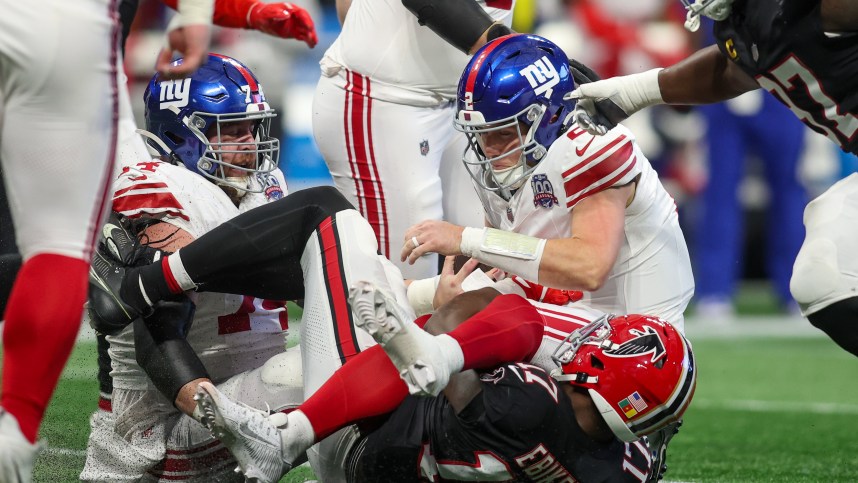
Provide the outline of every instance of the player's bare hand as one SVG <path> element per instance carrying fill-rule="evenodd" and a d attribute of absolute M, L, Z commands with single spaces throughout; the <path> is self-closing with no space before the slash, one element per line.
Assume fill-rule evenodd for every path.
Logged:
<path fill-rule="evenodd" d="M 162 79 L 173 79 L 186 77 L 193 74 L 204 62 L 208 53 L 211 30 L 210 25 L 200 24 L 198 25 L 187 25 L 176 28 L 168 32 L 167 36 L 168 46 L 160 51 L 157 59 L 156 68 Z M 181 63 L 174 64 L 172 60 L 174 51 L 180 53 L 183 59 Z"/>
<path fill-rule="evenodd" d="M 427 220 L 413 226 L 406 231 L 401 252 L 401 261 L 406 261 L 410 264 L 414 264 L 418 258 L 428 253 L 437 253 L 441 255 L 456 255 L 460 254 L 461 237 L 464 227 L 437 220 Z"/>
<path fill-rule="evenodd" d="M 439 282 L 433 300 L 433 307 L 438 308 L 445 304 L 453 298 L 464 292 L 462 285 L 463 281 L 476 269 L 479 264 L 478 260 L 471 258 L 466 262 L 462 266 L 458 272 L 454 271 L 456 256 L 446 256 L 440 276 Z"/>

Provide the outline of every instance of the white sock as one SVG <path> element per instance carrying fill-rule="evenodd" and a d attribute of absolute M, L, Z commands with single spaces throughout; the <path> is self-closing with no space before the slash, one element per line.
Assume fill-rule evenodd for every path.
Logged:
<path fill-rule="evenodd" d="M 287 423 L 286 427 L 281 429 L 280 434 L 282 446 L 283 459 L 292 464 L 300 455 L 308 450 L 315 442 L 315 433 L 309 420 L 305 414 L 298 409 L 287 414 Z"/>
<path fill-rule="evenodd" d="M 450 375 L 456 374 L 462 370 L 464 363 L 464 355 L 458 341 L 446 334 L 441 334 L 435 337 L 435 338 L 448 365 L 448 369 L 450 370 Z"/>

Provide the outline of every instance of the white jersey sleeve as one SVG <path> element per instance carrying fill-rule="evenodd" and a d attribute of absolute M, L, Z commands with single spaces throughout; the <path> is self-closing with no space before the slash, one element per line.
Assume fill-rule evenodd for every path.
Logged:
<path fill-rule="evenodd" d="M 182 167 L 159 161 L 151 161 L 124 168 L 122 173 L 114 183 L 113 206 L 114 210 L 130 218 L 155 218 L 160 219 L 186 231 L 196 238 L 207 232 L 222 222 L 238 214 L 238 210 L 223 190 L 201 176 Z"/>
<path fill-rule="evenodd" d="M 563 191 L 566 208 L 571 209 L 582 200 L 606 189 L 625 185 L 633 181 L 641 172 L 641 154 L 632 134 L 624 126 L 619 126 L 602 136 L 594 136 L 575 126 L 554 143 L 560 143 L 559 151 L 552 148 L 549 155 L 562 156 L 562 161 L 553 164 L 560 170 L 563 183 Z"/>

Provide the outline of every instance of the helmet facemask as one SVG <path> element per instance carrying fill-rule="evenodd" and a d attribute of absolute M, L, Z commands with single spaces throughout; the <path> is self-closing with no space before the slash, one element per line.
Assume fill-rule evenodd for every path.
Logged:
<path fill-rule="evenodd" d="M 547 147 L 540 144 L 535 139 L 536 127 L 541 124 L 547 108 L 541 104 L 534 104 L 511 116 L 486 123 L 484 116 L 479 111 L 460 111 L 458 117 L 454 122 L 456 129 L 465 133 L 468 140 L 468 150 L 472 155 L 465 154 L 463 161 L 475 183 L 484 190 L 496 193 L 505 200 L 509 200 L 517 189 L 521 187 L 538 163 L 547 154 Z M 492 157 L 487 156 L 487 152 L 493 151 L 486 146 L 485 136 L 508 128 L 514 128 L 517 136 L 518 143 L 510 143 L 513 147 Z M 501 161 L 514 157 L 517 161 L 504 167 L 496 167 Z"/>
<path fill-rule="evenodd" d="M 205 151 L 196 164 L 197 172 L 221 186 L 237 190 L 239 198 L 248 192 L 257 193 L 262 192 L 264 184 L 252 183 L 248 178 L 254 175 L 267 175 L 276 169 L 279 161 L 279 140 L 270 135 L 271 119 L 277 115 L 270 108 L 254 112 L 218 114 L 195 112 L 182 121 L 206 146 Z M 252 142 L 221 142 L 223 129 L 227 124 L 248 120 L 254 122 Z M 237 153 L 255 156 L 255 162 L 247 166 L 230 163 L 226 158 Z M 240 171 L 242 176 L 228 176 L 228 171 Z M 213 135 L 207 137 L 203 129 Z M 209 137 L 214 138 L 216 142 L 209 141 Z"/>
<path fill-rule="evenodd" d="M 732 4 L 734 0 L 681 0 L 687 11 L 686 21 L 684 25 L 687 30 L 694 32 L 698 30 L 700 25 L 700 15 L 704 16 L 716 21 L 722 21 L 726 19 L 731 12 Z"/>

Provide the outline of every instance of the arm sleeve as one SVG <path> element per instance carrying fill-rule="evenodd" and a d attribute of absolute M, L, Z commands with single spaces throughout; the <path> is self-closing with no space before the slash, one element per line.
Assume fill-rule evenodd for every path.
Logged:
<path fill-rule="evenodd" d="M 427 26 L 446 41 L 465 53 L 469 52 L 482 35 L 494 22 L 490 15 L 474 0 L 402 0 L 402 4 L 410 11 L 416 15 L 420 25 Z"/>
<path fill-rule="evenodd" d="M 181 388 L 187 383 L 196 379 L 209 377 L 206 369 L 185 338 L 194 314 L 194 306 L 187 298 L 179 302 L 160 302 L 152 315 L 135 321 L 133 329 L 137 362 L 150 378 L 156 388 L 173 403 Z"/>

